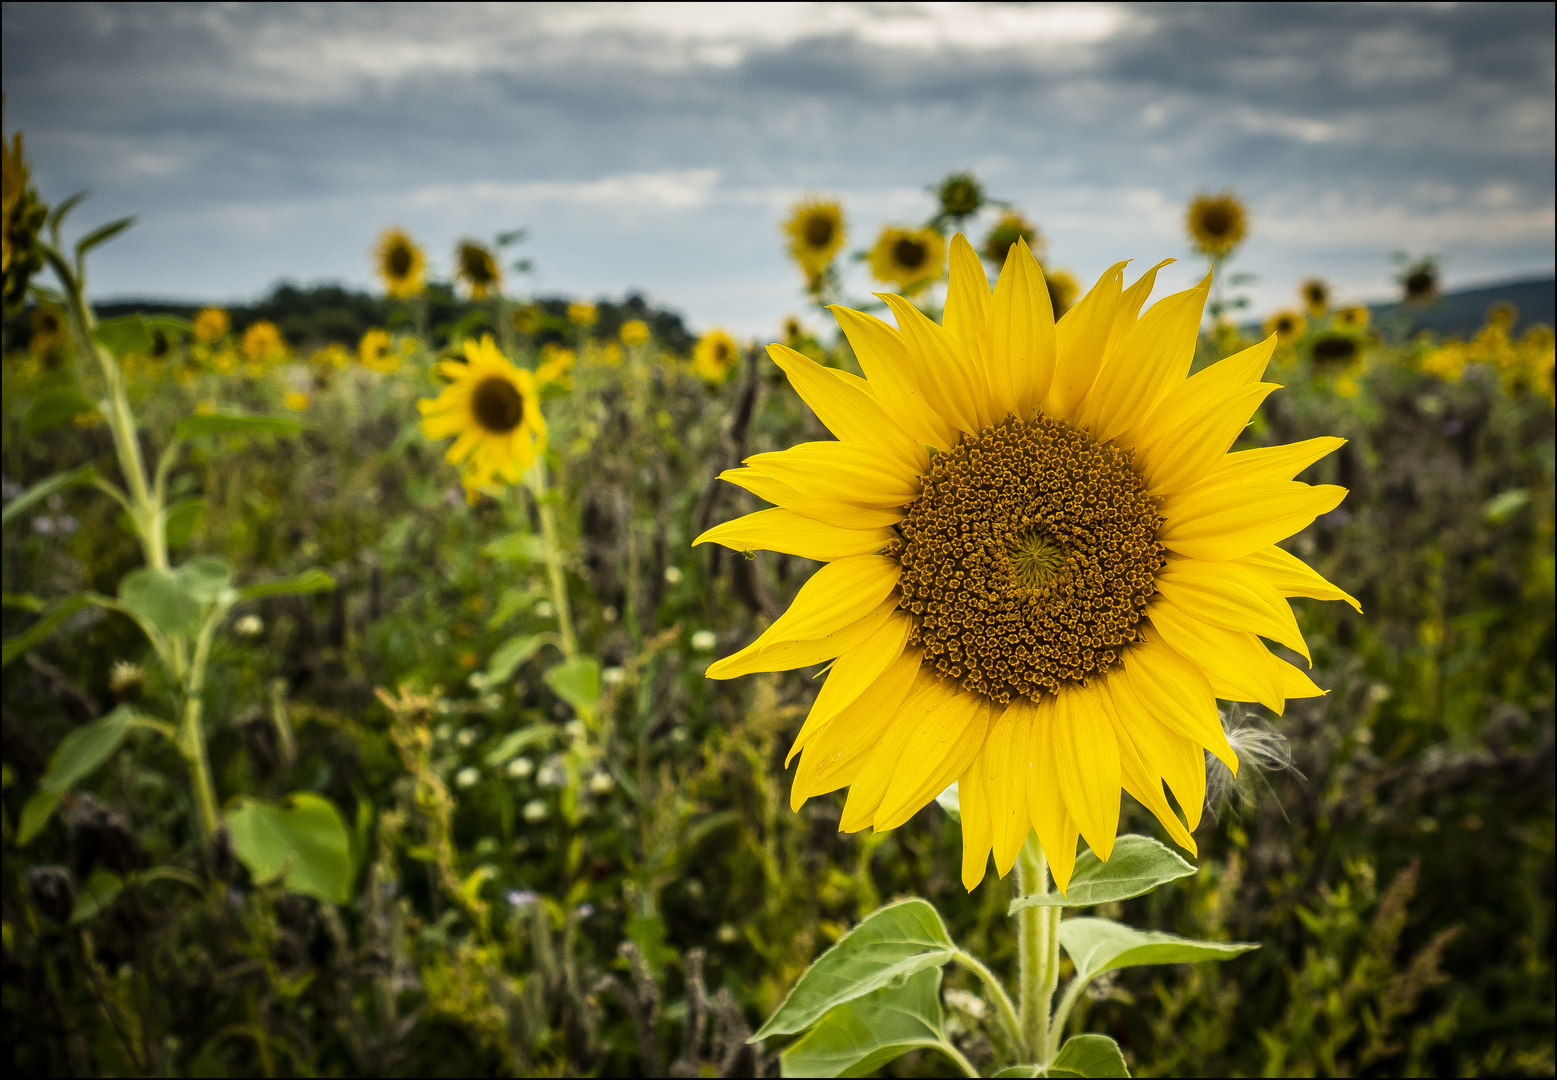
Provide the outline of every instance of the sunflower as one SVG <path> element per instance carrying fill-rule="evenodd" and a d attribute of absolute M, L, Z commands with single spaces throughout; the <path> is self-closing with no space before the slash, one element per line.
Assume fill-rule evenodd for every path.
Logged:
<path fill-rule="evenodd" d="M 372 328 L 365 332 L 359 342 L 358 349 L 358 358 L 360 363 L 371 370 L 386 374 L 394 372 L 399 367 L 400 357 L 390 349 L 392 342 L 391 336 L 384 329 Z"/>
<path fill-rule="evenodd" d="M 1351 334 L 1330 331 L 1315 338 L 1309 350 L 1311 359 L 1316 369 L 1323 374 L 1354 374 L 1364 356 L 1363 345 L 1359 338 Z"/>
<path fill-rule="evenodd" d="M 717 385 L 725 380 L 739 358 L 739 348 L 734 339 L 721 328 L 716 328 L 696 342 L 691 365 L 692 370 L 711 385 Z"/>
<path fill-rule="evenodd" d="M 868 256 L 873 276 L 881 283 L 896 285 L 903 294 L 912 295 L 942 275 L 945 259 L 945 240 L 931 228 L 915 229 L 896 226 L 885 226 Z"/>
<path fill-rule="evenodd" d="M 453 464 L 465 463 L 465 486 L 471 489 L 491 483 L 497 477 L 513 484 L 546 446 L 546 427 L 531 373 L 514 365 L 498 351 L 490 334 L 477 343 L 467 339 L 463 345 L 467 362 L 443 361 L 438 370 L 452 381 L 436 399 L 419 401 L 423 432 L 430 440 L 459 435 L 445 456 Z"/>
<path fill-rule="evenodd" d="M 1307 320 L 1299 313 L 1292 310 L 1283 310 L 1272 315 L 1264 323 L 1262 329 L 1267 336 L 1274 336 L 1278 344 L 1284 346 L 1289 345 L 1303 337 L 1307 329 Z"/>
<path fill-rule="evenodd" d="M 493 253 L 485 246 L 475 240 L 463 240 L 456 247 L 455 258 L 456 276 L 466 287 L 472 300 L 480 300 L 499 292 L 502 285 L 502 270 Z"/>
<path fill-rule="evenodd" d="M 288 347 L 277 326 L 268 320 L 261 320 L 252 324 L 244 331 L 240 345 L 242 355 L 252 368 L 257 369 L 267 364 L 283 361 L 287 358 Z"/>
<path fill-rule="evenodd" d="M 1350 305 L 1337 310 L 1333 318 L 1334 324 L 1338 327 L 1359 331 L 1367 328 L 1370 321 L 1370 310 L 1364 305 Z"/>
<path fill-rule="evenodd" d="M 194 334 L 197 340 L 203 343 L 210 343 L 220 340 L 230 332 L 231 324 L 227 311 L 219 308 L 205 308 L 198 312 L 193 322 Z"/>
<path fill-rule="evenodd" d="M 1299 289 L 1299 294 L 1308 315 L 1318 319 L 1328 312 L 1331 300 L 1331 292 L 1329 284 L 1320 278 L 1309 278 L 1302 283 Z"/>
<path fill-rule="evenodd" d="M 809 197 L 794 205 L 790 215 L 782 227 L 789 240 L 787 250 L 809 280 L 814 282 L 824 273 L 845 242 L 846 234 L 841 205 L 836 201 Z"/>
<path fill-rule="evenodd" d="M 581 328 L 587 328 L 593 326 L 598 317 L 598 309 L 594 304 L 584 301 L 573 301 L 567 307 L 567 317 L 570 323 Z"/>
<path fill-rule="evenodd" d="M 534 382 L 537 389 L 542 390 L 553 385 L 564 391 L 573 389 L 573 379 L 569 373 L 576 364 L 576 354 L 571 350 L 562 347 L 554 343 L 546 343 L 540 350 L 541 362 L 534 372 Z"/>
<path fill-rule="evenodd" d="M 644 344 L 650 339 L 650 328 L 643 320 L 629 320 L 622 325 L 619 334 L 622 343 L 631 347 Z"/>
<path fill-rule="evenodd" d="M 1046 283 L 1050 298 L 1051 310 L 1055 318 L 1061 317 L 1070 309 L 1079 291 L 1079 285 L 1073 275 L 1064 270 L 1052 270 L 1046 273 Z"/>
<path fill-rule="evenodd" d="M 1196 249 L 1211 258 L 1218 259 L 1226 257 L 1246 238 L 1248 225 L 1247 212 L 1243 202 L 1232 192 L 1224 192 L 1218 195 L 1197 194 L 1188 209 L 1186 217 L 1187 230 Z"/>
<path fill-rule="evenodd" d="M 963 172 L 948 175 L 935 190 L 940 205 L 939 216 L 944 219 L 961 220 L 976 214 L 985 204 L 985 193 L 980 183 L 972 173 Z"/>
<path fill-rule="evenodd" d="M 1438 267 L 1435 258 L 1427 257 L 1405 267 L 1397 279 L 1401 285 L 1404 303 L 1408 306 L 1420 307 L 1429 305 L 1437 299 L 1441 290 L 1441 281 Z"/>
<path fill-rule="evenodd" d="M 419 294 L 425 285 L 426 258 L 422 250 L 404 230 L 391 227 L 380 236 L 376 251 L 377 272 L 384 282 L 389 296 L 398 299 L 408 299 Z"/>
<path fill-rule="evenodd" d="M 1011 247 L 1019 240 L 1024 240 L 1041 263 L 1045 253 L 1045 245 L 1038 233 L 1037 227 L 1017 211 L 1006 211 L 986 237 L 980 252 L 985 259 L 998 266 L 1003 266 Z"/>
<path fill-rule="evenodd" d="M 783 325 L 783 334 L 785 343 L 793 348 L 807 337 L 803 323 L 797 316 L 791 315 L 785 318 Z"/>
<path fill-rule="evenodd" d="M 1301 670 L 1267 650 L 1262 636 L 1307 655 L 1286 596 L 1351 599 L 1275 543 L 1339 504 L 1346 491 L 1290 479 L 1344 441 L 1336 438 L 1227 453 L 1274 385 L 1260 380 L 1276 345 L 1272 338 L 1188 377 L 1210 279 L 1139 314 L 1158 267 L 1125 289 L 1120 262 L 1056 325 L 1040 265 L 1019 241 L 992 292 L 971 245 L 956 236 L 944 322 L 938 326 L 900 296 L 882 294 L 900 328 L 859 312 L 833 307 L 867 380 L 823 368 L 783 345 L 768 348 L 802 398 L 838 438 L 756 455 L 721 476 L 777 505 L 698 536 L 737 550 L 776 550 L 825 563 L 757 641 L 708 668 L 713 679 L 835 662 L 789 754 L 801 756 L 791 803 L 849 786 L 842 830 L 898 827 L 951 783 L 960 783 L 965 884 L 982 881 L 991 849 L 1003 876 L 1035 828 L 1062 891 L 1072 877 L 1078 834 L 1105 860 L 1113 849 L 1123 788 L 1154 812 L 1177 843 L 1191 851 L 1205 795 L 1204 748 L 1236 770 L 1215 700 L 1258 701 L 1280 714 L 1287 699 L 1323 693 Z M 1188 820 L 1173 813 L 1164 782 Z"/>

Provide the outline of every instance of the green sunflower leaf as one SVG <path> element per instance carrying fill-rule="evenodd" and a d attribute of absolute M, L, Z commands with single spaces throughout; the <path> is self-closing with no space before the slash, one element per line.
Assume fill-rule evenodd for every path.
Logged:
<path fill-rule="evenodd" d="M 1087 980 L 1114 969 L 1132 966 L 1224 960 L 1259 947 L 1255 942 L 1203 942 L 1159 932 L 1137 930 L 1110 920 L 1095 918 L 1071 918 L 1060 923 L 1060 942 L 1076 966 L 1077 978 Z"/>
<path fill-rule="evenodd" d="M 1130 1074 L 1117 1043 L 1109 1037 L 1095 1034 L 1076 1035 L 1067 1040 L 1049 1067 L 1042 1075 L 1053 1077 L 1128 1078 Z"/>
<path fill-rule="evenodd" d="M 1008 914 L 1014 915 L 1022 909 L 1034 907 L 1086 907 L 1123 900 L 1144 894 L 1169 881 L 1196 874 L 1197 868 L 1154 839 L 1138 835 L 1119 836 L 1108 861 L 1104 862 L 1089 850 L 1079 856 L 1066 895 L 1055 892 L 1018 898 L 1010 903 Z"/>
<path fill-rule="evenodd" d="M 285 806 L 243 796 L 226 816 L 235 852 L 258 884 L 281 880 L 288 890 L 330 903 L 347 903 L 354 878 L 349 834 L 334 804 L 314 793 L 299 792 L 289 796 Z"/>
<path fill-rule="evenodd" d="M 752 1041 L 803 1031 L 830 1010 L 928 968 L 939 968 L 951 960 L 956 950 L 936 909 L 923 899 L 911 898 L 878 909 L 843 936 L 804 972 L 780 1005 L 753 1037 Z"/>
<path fill-rule="evenodd" d="M 945 1044 L 939 993 L 942 971 L 938 967 L 919 970 L 897 984 L 885 986 L 829 1010 L 814 1027 L 781 1054 L 781 1070 L 784 1077 L 853 1077 L 869 1075 L 902 1054 L 916 1049 L 937 1047 Z"/>
<path fill-rule="evenodd" d="M 25 846 L 44 828 L 64 794 L 106 762 L 120 746 L 134 725 L 135 713 L 129 706 L 120 705 L 106 716 L 68 732 L 50 757 L 47 771 L 39 783 L 39 789 L 24 806 L 17 837 L 18 846 Z"/>
<path fill-rule="evenodd" d="M 63 389 L 44 394 L 30 406 L 23 421 L 23 436 L 30 438 L 35 437 L 71 420 L 78 415 L 96 413 L 99 408 L 97 404 L 75 389 Z"/>
<path fill-rule="evenodd" d="M 331 575 L 317 568 L 312 568 L 296 576 L 275 581 L 251 585 L 238 590 L 240 599 L 251 600 L 276 595 L 302 594 L 326 591 L 335 588 L 335 580 Z"/>
<path fill-rule="evenodd" d="M 221 434 L 295 434 L 303 430 L 305 425 L 294 418 L 282 416 L 251 415 L 231 412 L 192 415 L 179 422 L 175 429 L 175 438 L 183 439 L 204 435 Z"/>

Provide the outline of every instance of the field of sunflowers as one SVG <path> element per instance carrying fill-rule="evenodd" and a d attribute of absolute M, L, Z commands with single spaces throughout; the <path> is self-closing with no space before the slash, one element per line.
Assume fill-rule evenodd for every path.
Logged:
<path fill-rule="evenodd" d="M 17 135 L 5 152 L 3 1007 L 5 1057 L 15 1075 L 1550 1076 L 1554 1073 L 1554 440 L 1552 331 L 1502 304 L 1464 341 L 1414 332 L 1413 318 L 1439 302 L 1438 266 L 1402 258 L 1400 304 L 1374 311 L 1314 280 L 1260 326 L 1242 316 L 1236 253 L 1255 222 L 1234 193 L 1201 195 L 1186 211 L 1186 246 L 1210 273 L 1198 287 L 1149 300 L 1156 268 L 1114 266 L 1094 286 L 1050 260 L 1039 226 L 959 173 L 932 187 L 925 215 L 852 252 L 842 204 L 806 198 L 776 232 L 800 272 L 797 297 L 775 299 L 775 345 L 704 332 L 643 301 L 516 295 L 523 233 L 461 241 L 446 265 L 397 228 L 372 253 L 382 293 L 285 287 L 248 308 L 93 308 L 90 257 L 129 223 L 83 224 L 91 207 L 40 202 Z M 883 290 L 864 300 L 847 290 L 852 257 Z"/>

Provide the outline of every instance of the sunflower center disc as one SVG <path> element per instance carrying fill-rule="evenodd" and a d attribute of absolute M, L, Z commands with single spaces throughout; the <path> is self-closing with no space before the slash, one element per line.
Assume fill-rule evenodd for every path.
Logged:
<path fill-rule="evenodd" d="M 507 434 L 519 426 L 523 418 L 523 397 L 515 386 L 506 379 L 494 376 L 485 379 L 476 386 L 472 395 L 472 411 L 478 423 L 487 430 L 495 434 Z"/>
<path fill-rule="evenodd" d="M 891 551 L 902 563 L 900 606 L 916 619 L 911 641 L 924 647 L 926 661 L 967 689 L 1006 705 L 1015 696 L 1034 698 L 1106 670 L 1133 639 L 1165 555 L 1156 538 L 1163 520 L 1132 466 L 1129 452 L 1093 441 L 1088 435 L 1050 417 L 1026 421 L 1010 418 L 974 436 L 964 435 L 955 448 L 934 458 L 920 497 L 910 504 Z"/>
<path fill-rule="evenodd" d="M 833 237 L 833 223 L 826 217 L 821 215 L 811 216 L 806 223 L 804 233 L 807 243 L 816 248 L 823 248 L 827 246 Z"/>
<path fill-rule="evenodd" d="M 926 256 L 926 248 L 922 242 L 910 239 L 902 239 L 897 242 L 894 249 L 894 256 L 898 264 L 908 270 L 916 270 L 924 263 Z"/>
<path fill-rule="evenodd" d="M 390 252 L 388 258 L 388 265 L 391 275 L 397 278 L 405 277 L 410 271 L 412 259 L 410 251 L 404 246 L 396 246 Z"/>
<path fill-rule="evenodd" d="M 1206 232 L 1214 236 L 1219 236 L 1229 231 L 1232 225 L 1231 215 L 1224 209 L 1217 207 L 1206 211 L 1202 220 L 1203 227 Z"/>

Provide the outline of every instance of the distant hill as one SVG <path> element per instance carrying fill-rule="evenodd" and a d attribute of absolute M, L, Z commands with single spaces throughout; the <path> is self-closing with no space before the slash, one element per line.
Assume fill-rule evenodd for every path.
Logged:
<path fill-rule="evenodd" d="M 1442 337 L 1470 338 L 1485 324 L 1487 309 L 1497 302 L 1510 302 L 1518 308 L 1518 317 L 1512 332 L 1517 335 L 1533 324 L 1557 325 L 1557 279 L 1546 277 L 1512 281 L 1500 284 L 1446 293 L 1428 308 L 1403 313 L 1398 302 L 1369 305 L 1374 323 L 1393 335 L 1402 331 L 1407 338 L 1425 330 Z M 1402 320 L 1402 314 L 1409 315 L 1409 323 Z"/>

